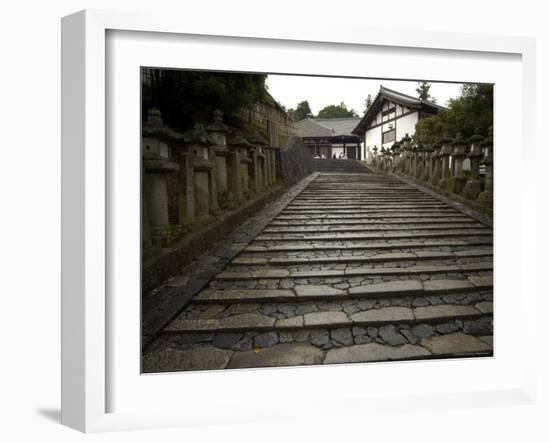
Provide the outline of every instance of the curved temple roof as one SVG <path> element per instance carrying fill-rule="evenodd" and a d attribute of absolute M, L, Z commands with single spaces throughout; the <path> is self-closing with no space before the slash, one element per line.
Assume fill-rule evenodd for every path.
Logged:
<path fill-rule="evenodd" d="M 346 136 L 356 136 L 351 132 L 357 125 L 360 122 L 361 118 L 332 118 L 328 119 L 316 118 L 306 118 L 295 123 L 296 135 L 302 137 L 323 137 Z"/>
<path fill-rule="evenodd" d="M 359 135 L 367 130 L 371 121 L 377 114 L 379 112 L 385 98 L 386 99 L 391 101 L 413 109 L 421 110 L 428 113 L 436 114 L 440 109 L 444 109 L 446 108 L 429 101 L 419 99 L 390 89 L 380 85 L 380 89 L 371 106 L 359 122 L 350 132 L 356 135 Z"/>

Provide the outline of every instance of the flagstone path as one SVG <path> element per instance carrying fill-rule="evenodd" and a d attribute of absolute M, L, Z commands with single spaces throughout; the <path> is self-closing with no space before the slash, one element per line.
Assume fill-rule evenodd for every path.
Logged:
<path fill-rule="evenodd" d="M 391 176 L 357 172 L 356 167 L 350 173 L 321 173 L 299 193 L 219 272 L 193 297 L 183 310 L 164 327 L 144 353 L 142 371 L 147 372 L 325 364 L 458 357 L 489 356 L 493 355 L 493 229 L 443 201 Z"/>

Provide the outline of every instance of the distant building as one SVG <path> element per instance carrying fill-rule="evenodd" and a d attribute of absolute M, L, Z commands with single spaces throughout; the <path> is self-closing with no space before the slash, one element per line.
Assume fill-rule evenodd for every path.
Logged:
<path fill-rule="evenodd" d="M 360 121 L 360 118 L 332 118 L 328 119 L 314 118 L 307 118 L 295 123 L 295 134 L 301 138 L 303 143 L 309 148 L 314 157 L 326 158 L 341 157 L 351 159 L 361 159 L 361 137 L 351 132 Z"/>
<path fill-rule="evenodd" d="M 388 149 L 396 140 L 398 141 L 406 135 L 413 136 L 416 124 L 421 119 L 436 114 L 439 110 L 444 108 L 431 102 L 400 93 L 381 86 L 379 92 L 366 113 L 351 131 L 355 135 L 361 137 L 365 147 L 365 159 L 368 159 L 369 154 L 376 145 L 379 151 L 382 147 Z"/>
<path fill-rule="evenodd" d="M 294 129 L 292 120 L 288 116 L 285 110 L 266 90 L 266 98 L 264 102 L 260 102 L 242 109 L 240 115 L 246 121 L 265 131 L 269 140 L 269 144 L 273 147 L 284 147 L 288 138 L 293 135 Z"/>

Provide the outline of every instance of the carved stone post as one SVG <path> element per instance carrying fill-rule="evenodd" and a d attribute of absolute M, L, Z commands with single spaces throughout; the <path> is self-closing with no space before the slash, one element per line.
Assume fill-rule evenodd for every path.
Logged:
<path fill-rule="evenodd" d="M 416 176 L 416 172 L 418 161 L 418 145 L 412 143 L 411 148 L 411 168 L 409 174 L 409 175 L 413 177 Z"/>
<path fill-rule="evenodd" d="M 486 170 L 485 181 L 485 186 L 484 191 L 479 194 L 478 200 L 486 204 L 492 204 L 493 200 L 493 129 L 491 126 L 487 137 L 483 143 L 482 146 L 486 151 L 485 157 L 481 160 L 481 164 L 485 165 Z"/>
<path fill-rule="evenodd" d="M 389 148 L 387 149 L 386 150 L 385 155 L 386 171 L 389 172 L 392 170 L 392 153 Z"/>
<path fill-rule="evenodd" d="M 193 128 L 184 133 L 183 138 L 188 147 L 188 155 L 193 158 L 190 162 L 193 166 L 193 183 L 195 214 L 197 218 L 203 218 L 219 212 L 217 185 L 217 179 L 215 171 L 216 161 L 214 150 L 217 141 L 199 124 L 195 124 Z"/>
<path fill-rule="evenodd" d="M 231 154 L 228 158 L 228 184 L 234 197 L 237 202 L 243 201 L 243 192 L 241 176 L 241 156 L 240 149 L 236 148 L 231 150 Z"/>
<path fill-rule="evenodd" d="M 168 186 L 168 181 L 176 180 L 174 174 L 178 173 L 179 165 L 171 160 L 173 144 L 181 135 L 173 131 L 163 124 L 160 110 L 153 108 L 148 111 L 147 119 L 142 126 L 142 206 L 143 242 L 144 246 L 157 245 L 163 246 L 169 243 L 178 232 L 177 227 L 173 230 L 170 225 L 170 198 Z M 175 204 L 171 208 L 176 209 Z"/>
<path fill-rule="evenodd" d="M 222 209 L 231 206 L 234 198 L 233 194 L 229 191 L 228 174 L 228 160 L 230 153 L 227 147 L 227 143 L 226 136 L 230 129 L 223 123 L 223 112 L 216 109 L 213 113 L 213 122 L 206 128 L 215 144 L 213 148 L 215 165 L 214 169 L 218 200 L 218 204 Z"/>
<path fill-rule="evenodd" d="M 461 194 L 466 182 L 466 178 L 463 174 L 463 162 L 466 156 L 466 152 L 467 142 L 463 139 L 461 134 L 458 133 L 452 143 L 453 151 L 452 150 L 453 164 L 453 174 L 449 181 L 449 190 L 454 193 Z"/>
<path fill-rule="evenodd" d="M 433 146 L 433 151 L 431 157 L 432 163 L 432 167 L 430 177 L 430 183 L 434 185 L 438 185 L 437 184 L 441 178 L 441 161 L 440 157 L 441 145 L 438 140 Z"/>
<path fill-rule="evenodd" d="M 407 133 L 402 139 L 399 143 L 403 146 L 404 154 L 404 160 L 403 173 L 408 174 L 410 174 L 411 168 L 411 164 L 412 160 L 411 155 L 411 139 Z"/>
<path fill-rule="evenodd" d="M 430 179 L 432 175 L 433 169 L 433 157 L 432 157 L 434 149 L 433 148 L 430 144 L 426 144 L 428 145 L 425 145 L 425 151 L 424 172 L 421 179 L 427 183 Z"/>
<path fill-rule="evenodd" d="M 386 171 L 386 149 L 385 150 L 383 145 L 381 150 L 380 148 L 380 169 L 383 169 L 381 170 Z"/>
<path fill-rule="evenodd" d="M 452 151 L 452 147 L 450 144 L 451 140 L 447 137 L 445 135 L 441 145 L 440 151 L 441 169 L 441 178 L 438 183 L 438 186 L 443 189 L 447 189 L 449 180 L 450 172 L 449 158 Z"/>
<path fill-rule="evenodd" d="M 442 154 L 444 146 L 451 141 L 447 135 L 443 135 L 434 145 L 434 151 L 433 156 L 434 164 L 432 176 L 430 181 L 434 186 L 438 186 L 443 176 L 443 168 L 442 166 L 443 162 L 443 158 Z"/>
<path fill-rule="evenodd" d="M 484 138 L 476 132 L 476 134 L 472 135 L 469 140 L 470 146 L 470 150 L 468 154 L 470 161 L 471 176 L 466 183 L 463 192 L 463 196 L 469 199 L 475 200 L 480 193 L 482 187 L 479 172 L 480 161 L 483 156 L 481 144 Z"/>
<path fill-rule="evenodd" d="M 194 183 L 194 174 L 193 155 L 186 152 L 180 154 L 180 167 L 178 181 L 178 207 L 180 224 L 190 224 L 194 222 L 195 218 L 195 206 Z"/>
<path fill-rule="evenodd" d="M 252 160 L 250 152 L 256 148 L 251 144 L 238 133 L 227 141 L 230 147 L 235 154 L 235 161 L 231 164 L 235 166 L 232 181 L 238 189 L 236 194 L 239 201 L 250 198 L 250 187 L 249 178 Z"/>
<path fill-rule="evenodd" d="M 391 148 L 392 152 L 392 159 L 393 157 L 392 164 L 392 169 L 394 172 L 398 170 L 399 166 L 400 145 L 400 143 L 395 141 Z"/>
<path fill-rule="evenodd" d="M 424 166 L 425 158 L 425 145 L 421 143 L 420 142 L 417 146 L 416 151 L 417 160 L 416 158 L 415 178 L 420 179 L 424 173 L 424 169 L 425 165 Z"/>

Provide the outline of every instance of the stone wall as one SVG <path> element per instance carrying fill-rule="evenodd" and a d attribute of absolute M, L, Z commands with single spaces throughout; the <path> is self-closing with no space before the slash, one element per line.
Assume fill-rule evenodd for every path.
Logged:
<path fill-rule="evenodd" d="M 286 147 L 278 151 L 277 166 L 277 176 L 281 178 L 282 182 L 287 186 L 291 186 L 310 174 L 314 172 L 313 162 L 310 150 L 303 144 L 300 138 L 294 136 L 289 139 Z"/>

